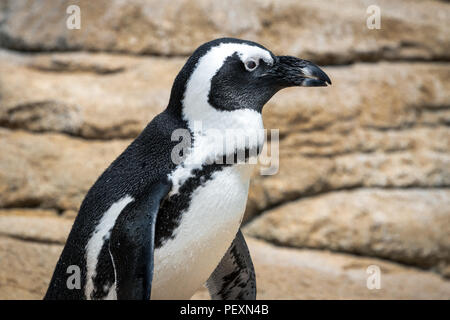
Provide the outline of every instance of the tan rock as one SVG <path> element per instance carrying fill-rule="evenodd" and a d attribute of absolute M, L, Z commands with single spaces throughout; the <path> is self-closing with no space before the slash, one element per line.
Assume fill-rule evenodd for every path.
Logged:
<path fill-rule="evenodd" d="M 59 134 L 41 134 L 35 135 L 25 132 L 0 129 L 0 184 L 0 207 L 36 207 L 78 211 L 78 207 L 88 190 L 97 178 L 126 147 L 130 142 L 129 140 L 105 141 L 85 141 Z"/>
<path fill-rule="evenodd" d="M 257 276 L 258 292 L 258 299 L 450 299 L 450 282 L 433 273 L 419 270 L 372 258 L 366 258 L 317 250 L 281 248 L 247 237 L 247 241 L 254 261 Z M 8 238 L 0 237 L 0 299 L 42 299 L 45 293 L 55 265 L 63 246 L 36 243 Z M 366 285 L 368 275 L 366 271 L 371 264 L 379 267 L 381 271 L 381 289 L 368 290 Z M 192 298 L 199 299 L 209 299 L 206 290 L 201 290 Z"/>
<path fill-rule="evenodd" d="M 445 274 L 445 270 L 450 264 L 450 190 L 428 189 L 386 190 L 378 189 L 333 192 L 292 202 L 268 211 L 251 221 L 245 228 L 248 234 L 260 238 L 282 245 L 294 247 L 324 249 L 353 253 L 368 256 L 374 256 L 427 268 L 432 268 Z"/>
<path fill-rule="evenodd" d="M 278 174 L 270 176 L 260 176 L 258 170 L 252 182 L 247 211 L 248 217 L 269 207 L 307 195 L 344 188 L 367 187 L 445 187 L 450 185 L 450 127 L 450 70 L 448 64 L 402 64 L 380 63 L 375 65 L 363 64 L 338 68 L 331 67 L 326 69 L 334 84 L 329 88 L 293 88 L 282 91 L 268 103 L 263 112 L 265 127 L 280 130 L 279 152 L 280 156 Z"/>
<path fill-rule="evenodd" d="M 57 244 L 64 244 L 71 229 L 73 221 L 57 217 L 35 217 L 13 216 L 0 216 L 0 236 L 6 236 L 34 242 L 39 242 Z"/>
<path fill-rule="evenodd" d="M 307 2 L 264 0 L 240 1 L 225 1 L 199 0 L 193 1 L 179 0 L 167 2 L 152 0 L 113 1 L 99 0 L 95 1 L 81 0 L 77 2 L 81 10 L 81 30 L 71 30 L 66 27 L 66 8 L 74 3 L 67 0 L 56 4 L 50 0 L 41 1 L 10 0 L 1 2 L 0 11 L 1 24 L 0 39 L 3 46 L 21 50 L 75 50 L 108 51 L 168 55 L 188 55 L 202 43 L 219 37 L 228 36 L 250 39 L 262 43 L 275 51 L 317 60 L 324 64 L 366 60 L 371 61 L 382 59 L 449 59 L 449 31 L 446 27 L 450 14 L 449 6 L 443 2 L 406 0 L 399 2 L 385 0 L 376 2 L 381 10 L 381 29 L 370 30 L 367 26 L 368 4 L 355 0 L 347 2 L 345 6 L 337 0 Z"/>
<path fill-rule="evenodd" d="M 361 257 L 318 250 L 299 249 L 278 247 L 248 237 L 246 237 L 255 267 L 257 281 L 258 299 L 450 299 L 450 282 L 433 273 L 419 270 L 378 259 Z M 367 286 L 367 280 L 369 276 L 366 269 L 370 266 L 379 266 L 381 273 L 381 288 L 369 290 Z M 195 294 L 193 299 L 209 299 L 208 292 L 204 289 Z"/>
<path fill-rule="evenodd" d="M 78 213 L 78 211 L 74 210 L 65 210 L 62 215 L 62 217 L 67 219 L 71 220 L 75 219 Z"/>
<path fill-rule="evenodd" d="M 362 63 L 344 67 L 329 67 L 323 68 L 333 81 L 332 86 L 316 88 L 291 88 L 283 90 L 270 100 L 264 109 L 265 125 L 269 128 L 280 128 L 282 137 L 292 132 L 304 134 L 326 131 L 332 131 L 343 134 L 348 133 L 353 127 L 380 131 L 392 129 L 400 130 L 412 129 L 418 126 L 427 127 L 439 124 L 444 125 L 450 122 L 450 112 L 448 106 L 450 99 L 450 65 L 446 63 L 394 63 L 382 62 L 376 64 Z"/>
<path fill-rule="evenodd" d="M 36 243 L 3 237 L 0 237 L 0 299 L 42 299 L 46 291 L 52 275 L 55 266 L 63 247 L 55 244 L 44 244 Z"/>
<path fill-rule="evenodd" d="M 250 217 L 263 210 L 288 201 L 333 190 L 362 187 L 403 188 L 418 187 L 422 188 L 433 187 L 447 187 L 450 183 L 450 157 L 448 153 L 425 151 L 412 151 L 406 151 L 368 154 L 364 153 L 326 158 L 313 158 L 298 156 L 280 157 L 280 166 L 278 174 L 273 176 L 255 176 L 251 183 L 247 213 Z M 255 194 L 253 192 L 253 186 L 259 184 L 263 191 Z M 263 199 L 259 198 L 263 194 Z"/>
<path fill-rule="evenodd" d="M 123 138 L 132 138 L 138 135 L 149 121 L 167 106 L 171 85 L 178 71 L 182 67 L 183 60 L 177 59 L 168 60 L 156 58 L 145 58 L 78 53 L 64 54 L 48 54 L 32 56 L 14 54 L 0 50 L 0 125 L 14 129 L 20 128 L 38 132 L 62 132 L 77 136 L 100 139 Z"/>
<path fill-rule="evenodd" d="M 4 216 L 35 217 L 57 217 L 58 214 L 56 210 L 48 209 L 39 209 L 33 208 L 35 209 L 25 208 L 13 208 L 11 209 L 0 209 L 0 217 Z"/>

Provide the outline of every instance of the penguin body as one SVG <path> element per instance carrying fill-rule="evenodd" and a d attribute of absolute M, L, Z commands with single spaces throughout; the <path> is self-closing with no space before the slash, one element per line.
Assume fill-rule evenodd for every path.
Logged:
<path fill-rule="evenodd" d="M 195 190 L 189 208 L 183 213 L 178 227 L 174 232 L 173 238 L 169 240 L 160 247 L 155 250 L 155 259 L 154 276 L 152 286 L 152 299 L 184 299 L 193 295 L 208 279 L 234 239 L 241 223 L 247 199 L 249 182 L 249 165 L 237 165 L 223 168 L 214 172 L 209 180 Z"/>
<path fill-rule="evenodd" d="M 263 126 L 261 112 L 263 105 L 280 89 L 290 86 L 322 86 L 331 81 L 320 69 L 307 61 L 291 57 L 277 57 L 263 47 L 253 42 L 228 38 L 207 42 L 194 52 L 176 78 L 167 109 L 154 118 L 138 137 L 103 173 L 89 191 L 82 204 L 56 268 L 45 299 L 173 299 L 189 299 L 205 282 L 213 299 L 255 299 L 256 285 L 253 267 L 245 241 L 239 229 L 246 205 L 250 178 L 253 166 L 249 160 L 256 157 L 264 142 Z M 68 267 L 77 265 L 81 271 L 81 289 L 73 289 L 67 287 Z M 173 137 L 177 130 L 189 133 L 190 143 L 180 159 L 174 152 L 181 142 Z M 222 148 L 223 141 L 231 142 Z"/>

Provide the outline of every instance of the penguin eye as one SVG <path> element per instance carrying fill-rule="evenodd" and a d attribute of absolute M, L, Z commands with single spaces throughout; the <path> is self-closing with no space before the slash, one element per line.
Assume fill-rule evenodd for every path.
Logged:
<path fill-rule="evenodd" d="M 245 63 L 245 68 L 246 66 L 247 71 L 251 71 L 255 70 L 258 66 L 258 62 L 252 59 L 248 59 Z"/>

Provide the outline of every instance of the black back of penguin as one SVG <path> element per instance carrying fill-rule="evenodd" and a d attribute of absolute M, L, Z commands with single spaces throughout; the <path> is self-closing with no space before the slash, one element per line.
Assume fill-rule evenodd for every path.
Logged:
<path fill-rule="evenodd" d="M 176 167 L 171 158 L 171 152 L 179 141 L 171 141 L 171 135 L 175 129 L 188 129 L 187 124 L 182 118 L 182 101 L 187 81 L 195 68 L 198 61 L 210 48 L 218 43 L 219 39 L 205 44 L 198 48 L 185 64 L 173 83 L 170 99 L 166 109 L 152 120 L 143 131 L 111 165 L 102 174 L 88 192 L 80 207 L 79 211 L 60 257 L 55 268 L 45 299 L 85 299 L 85 290 L 87 269 L 86 264 L 86 246 L 96 227 L 99 223 L 105 211 L 113 204 L 126 195 L 137 196 L 143 192 L 158 180 L 163 179 Z M 107 247 L 107 240 L 100 253 L 97 267 L 96 286 L 100 291 L 94 292 L 92 298 L 103 298 L 107 293 L 101 288 L 111 285 L 114 281 L 114 271 Z M 67 270 L 70 265 L 79 266 L 81 273 L 81 289 L 68 289 L 67 282 L 69 275 Z M 164 223 L 157 223 L 156 243 L 160 234 L 165 234 Z M 164 216 L 158 219 L 164 221 Z"/>
<path fill-rule="evenodd" d="M 170 98 L 167 108 L 153 119 L 142 132 L 127 148 L 102 174 L 88 192 L 80 207 L 79 211 L 60 257 L 55 268 L 45 299 L 85 299 L 85 290 L 87 269 L 86 264 L 86 245 L 107 209 L 126 195 L 138 196 L 158 180 L 166 178 L 176 167 L 171 158 L 172 149 L 180 142 L 171 140 L 171 135 L 175 129 L 188 129 L 187 123 L 182 118 L 182 102 L 187 83 L 199 60 L 209 49 L 224 41 L 240 43 L 244 42 L 259 46 L 259 44 L 230 38 L 215 39 L 200 46 L 187 61 L 177 76 L 172 86 Z M 96 270 L 95 289 L 91 298 L 98 299 L 102 298 L 107 294 L 103 288 L 111 286 L 114 281 L 114 271 L 108 250 L 108 241 L 106 241 L 100 252 Z M 67 280 L 69 276 L 68 267 L 73 265 L 79 267 L 81 272 L 81 289 L 68 289 Z M 170 218 L 159 216 L 157 222 L 155 240 L 157 244 L 161 235 L 167 235 L 165 224 L 171 224 Z"/>
<path fill-rule="evenodd" d="M 171 141 L 172 131 L 179 128 L 185 128 L 186 124 L 170 112 L 166 111 L 156 117 L 130 145 L 104 172 L 88 192 L 82 204 L 57 265 L 45 298 L 50 299 L 84 299 L 84 286 L 86 282 L 86 245 L 104 213 L 114 203 L 118 201 L 127 194 L 136 197 L 142 193 L 156 181 L 164 178 L 175 166 L 171 160 L 170 152 L 179 141 Z M 107 242 L 100 253 L 97 271 L 99 288 L 114 282 L 114 272 L 107 249 Z M 72 265 L 79 266 L 81 273 L 81 289 L 68 289 L 66 282 L 68 277 L 67 268 Z M 104 292 L 98 292 L 98 297 L 95 292 L 93 298 L 101 298 Z"/>

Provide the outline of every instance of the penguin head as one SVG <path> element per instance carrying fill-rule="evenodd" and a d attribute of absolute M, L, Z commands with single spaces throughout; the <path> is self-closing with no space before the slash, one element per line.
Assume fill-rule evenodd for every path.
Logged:
<path fill-rule="evenodd" d="M 199 47 L 188 60 L 176 78 L 172 90 L 169 108 L 179 113 L 184 119 L 189 121 L 216 118 L 221 114 L 245 110 L 260 113 L 263 107 L 275 93 L 284 88 L 295 86 L 326 86 L 332 82 L 327 75 L 316 65 L 306 60 L 288 56 L 276 56 L 270 51 L 261 45 L 254 42 L 231 38 L 223 38 L 208 42 Z"/>

